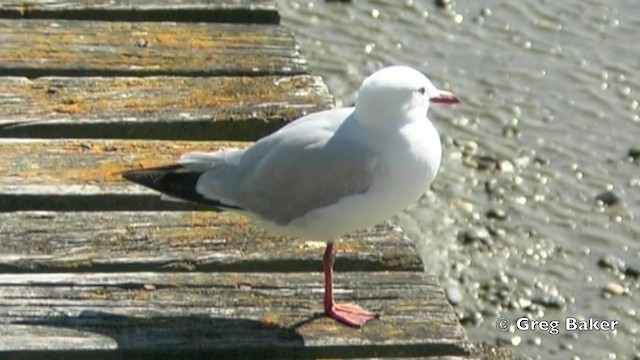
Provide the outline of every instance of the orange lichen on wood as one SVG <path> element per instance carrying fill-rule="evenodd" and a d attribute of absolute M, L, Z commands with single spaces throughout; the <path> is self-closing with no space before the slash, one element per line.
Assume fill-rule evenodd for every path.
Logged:
<path fill-rule="evenodd" d="M 285 78 L 275 76 L 259 77 L 188 78 L 180 77 L 150 77 L 138 78 L 126 77 L 104 78 L 43 78 L 32 80 L 13 78 L 0 82 L 0 93 L 12 96 L 15 100 L 0 106 L 0 114 L 6 116 L 19 116 L 23 115 L 36 116 L 58 114 L 76 115 L 119 114 L 126 116 L 136 116 L 136 114 L 165 113 L 169 111 L 192 112 L 231 110 L 251 106 L 261 108 L 274 104 L 287 104 L 293 107 L 302 105 L 311 106 L 319 101 L 328 104 L 330 98 L 326 89 L 316 78 L 308 76 L 296 76 Z M 283 106 L 279 111 L 287 110 Z"/>
<path fill-rule="evenodd" d="M 274 313 L 265 313 L 260 320 L 261 324 L 266 328 L 277 328 L 281 326 L 279 316 Z"/>
<path fill-rule="evenodd" d="M 3 46 L 0 50 L 0 62 L 10 66 L 28 69 L 43 69 L 90 72 L 168 73 L 209 73 L 234 72 L 247 74 L 252 73 L 307 73 L 306 68 L 296 47 L 296 43 L 290 30 L 276 25 L 216 24 L 153 22 L 116 22 L 52 20 L 0 20 L 0 31 L 3 35 Z"/>
<path fill-rule="evenodd" d="M 59 184 L 107 183 L 124 181 L 118 173 L 129 169 L 162 165 L 175 163 L 183 153 L 191 151 L 214 151 L 226 148 L 246 147 L 250 143 L 236 142 L 215 142 L 211 143 L 195 142 L 176 142 L 121 140 L 33 140 L 18 142 L 6 142 L 0 141 L 0 150 L 4 155 L 0 160 L 0 177 L 9 176 L 52 182 Z"/>

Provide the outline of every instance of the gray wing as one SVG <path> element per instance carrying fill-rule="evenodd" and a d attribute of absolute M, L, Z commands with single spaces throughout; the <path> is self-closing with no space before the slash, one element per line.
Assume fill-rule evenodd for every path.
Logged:
<path fill-rule="evenodd" d="M 220 183 L 220 174 L 216 171 L 203 174 L 198 185 L 198 191 L 208 198 L 224 198 L 244 209 L 248 210 L 267 220 L 283 225 L 312 211 L 335 203 L 347 196 L 366 192 L 372 185 L 376 170 L 378 155 L 363 142 L 353 138 L 354 130 L 342 131 L 346 126 L 340 126 L 338 130 L 332 128 L 311 125 L 298 127 L 262 140 L 245 152 L 233 172 L 227 172 L 223 190 L 219 185 L 215 194 L 208 190 L 207 183 Z"/>

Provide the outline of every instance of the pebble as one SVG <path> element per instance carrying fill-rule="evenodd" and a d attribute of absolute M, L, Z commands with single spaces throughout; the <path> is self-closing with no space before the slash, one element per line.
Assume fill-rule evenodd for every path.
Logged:
<path fill-rule="evenodd" d="M 565 350 L 573 350 L 573 345 L 571 343 L 565 342 L 561 342 L 559 345 L 560 349 Z"/>
<path fill-rule="evenodd" d="M 616 274 L 623 274 L 628 277 L 636 279 L 640 278 L 640 269 L 638 269 L 626 264 L 625 261 L 613 255 L 607 255 L 598 260 L 597 264 L 600 268 L 614 272 Z"/>
<path fill-rule="evenodd" d="M 497 296 L 502 302 L 507 303 L 508 303 L 508 301 L 511 296 L 511 290 L 507 287 L 501 287 L 496 293 Z"/>
<path fill-rule="evenodd" d="M 620 284 L 613 282 L 609 282 L 611 283 L 607 283 L 603 288 L 603 292 L 613 295 L 621 295 L 625 293 L 626 291 L 625 287 Z"/>
<path fill-rule="evenodd" d="M 469 157 L 464 157 L 462 163 L 466 166 L 474 169 L 478 168 L 478 163 L 474 161 Z"/>
<path fill-rule="evenodd" d="M 506 305 L 504 305 L 506 308 L 511 310 L 520 309 L 518 302 L 512 299 L 506 302 Z M 504 300 L 503 303 L 505 302 Z"/>
<path fill-rule="evenodd" d="M 498 180 L 495 178 L 491 178 L 487 180 L 486 180 L 484 185 L 485 189 L 485 192 L 489 193 L 496 189 L 498 186 Z"/>
<path fill-rule="evenodd" d="M 476 326 L 480 323 L 482 322 L 483 318 L 482 314 L 480 312 L 474 311 L 470 311 L 470 312 L 463 315 L 462 316 L 459 320 L 462 325 L 471 325 Z"/>
<path fill-rule="evenodd" d="M 517 335 L 511 338 L 511 344 L 514 346 L 518 346 L 522 341 L 522 337 L 518 335 Z"/>
<path fill-rule="evenodd" d="M 449 301 L 452 305 L 456 305 L 463 301 L 463 296 L 458 286 L 450 286 L 445 289 L 445 293 Z"/>
<path fill-rule="evenodd" d="M 640 148 L 636 147 L 633 147 L 629 149 L 628 154 L 632 159 L 634 161 L 640 161 Z"/>
<path fill-rule="evenodd" d="M 517 185 L 521 185 L 524 181 L 524 179 L 520 176 L 515 176 L 513 179 L 513 183 Z"/>
<path fill-rule="evenodd" d="M 500 161 L 496 157 L 489 155 L 472 155 L 472 153 L 463 151 L 463 155 L 467 155 L 463 157 L 463 164 L 468 167 L 480 170 L 487 170 L 492 171 L 498 169 L 500 165 Z"/>
<path fill-rule="evenodd" d="M 479 156 L 474 160 L 477 164 L 477 168 L 480 170 L 495 170 L 498 166 L 498 161 L 495 157 L 491 156 Z"/>
<path fill-rule="evenodd" d="M 472 213 L 474 208 L 474 206 L 471 202 L 463 200 L 459 200 L 455 202 L 455 203 L 458 208 L 466 213 Z"/>
<path fill-rule="evenodd" d="M 484 185 L 485 193 L 487 193 L 487 195 L 493 196 L 500 195 L 504 195 L 506 192 L 505 188 L 500 184 L 499 184 L 497 179 L 493 178 L 488 180 L 487 180 Z"/>
<path fill-rule="evenodd" d="M 542 345 L 542 339 L 536 336 L 532 339 L 527 339 L 527 344 L 533 345 L 540 346 L 541 343 Z"/>
<path fill-rule="evenodd" d="M 635 279 L 640 279 L 640 269 L 635 268 L 627 266 L 624 271 L 624 274 L 629 277 L 631 277 Z"/>
<path fill-rule="evenodd" d="M 478 143 L 472 140 L 470 140 L 466 142 L 465 143 L 463 147 L 463 152 L 466 154 L 471 154 L 475 153 L 478 147 Z"/>
<path fill-rule="evenodd" d="M 462 237 L 464 244 L 469 244 L 474 243 L 479 241 L 485 243 L 487 243 L 490 239 L 490 233 L 486 228 L 482 227 L 472 227 L 474 228 L 467 229 L 464 233 Z"/>
<path fill-rule="evenodd" d="M 595 197 L 596 201 L 603 204 L 603 205 L 610 206 L 617 205 L 615 204 L 619 203 L 620 199 L 613 191 L 609 190 L 602 192 Z"/>
<path fill-rule="evenodd" d="M 479 314 L 488 318 L 494 318 L 499 316 L 500 315 L 500 311 L 494 307 L 489 306 L 481 310 L 483 311 Z"/>
<path fill-rule="evenodd" d="M 516 138 L 520 136 L 520 130 L 514 125 L 507 125 L 503 127 L 503 136 L 511 138 Z"/>
<path fill-rule="evenodd" d="M 492 237 L 502 238 L 506 237 L 507 233 L 505 229 L 496 227 L 491 224 L 487 226 L 487 229 Z"/>
<path fill-rule="evenodd" d="M 531 158 L 528 156 L 522 156 L 520 157 L 515 159 L 514 161 L 515 165 L 521 168 L 527 167 L 530 163 L 531 162 Z"/>
<path fill-rule="evenodd" d="M 483 25 L 485 22 L 485 17 L 483 16 L 478 16 L 473 18 L 473 21 L 481 25 Z"/>
<path fill-rule="evenodd" d="M 487 217 L 490 218 L 499 220 L 503 220 L 507 218 L 507 212 L 499 208 L 493 208 L 489 210 L 488 210 L 486 214 Z"/>
<path fill-rule="evenodd" d="M 503 160 L 498 163 L 498 167 L 501 172 L 506 173 L 510 173 L 514 172 L 514 167 L 510 160 Z"/>
<path fill-rule="evenodd" d="M 533 160 L 534 164 L 542 166 L 546 166 L 550 164 L 550 160 L 542 157 L 536 156 Z"/>
<path fill-rule="evenodd" d="M 451 4 L 451 0 L 435 0 L 435 5 L 440 8 L 446 8 L 450 6 Z"/>
<path fill-rule="evenodd" d="M 601 268 L 611 270 L 617 273 L 623 273 L 626 268 L 626 263 L 621 259 L 613 255 L 608 255 L 600 259 L 599 258 L 597 265 Z"/>
<path fill-rule="evenodd" d="M 543 306 L 549 308 L 562 309 L 566 304 L 566 298 L 561 295 L 555 295 L 547 294 L 541 296 L 533 297 L 531 300 L 532 302 Z"/>
<path fill-rule="evenodd" d="M 531 338 L 527 340 L 527 343 L 538 346 L 542 344 L 542 339 L 539 337 L 534 337 L 536 338 Z"/>
<path fill-rule="evenodd" d="M 532 305 L 532 301 L 530 299 L 524 298 L 519 298 L 518 300 L 518 304 L 520 307 L 521 308 L 526 308 Z"/>

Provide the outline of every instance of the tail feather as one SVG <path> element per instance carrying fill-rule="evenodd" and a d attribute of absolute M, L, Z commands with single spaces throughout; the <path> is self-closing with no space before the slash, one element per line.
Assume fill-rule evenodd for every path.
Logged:
<path fill-rule="evenodd" d="M 122 177 L 130 181 L 157 191 L 167 195 L 171 197 L 206 205 L 213 206 L 220 209 L 232 209 L 243 210 L 239 207 L 225 204 L 217 200 L 206 198 L 196 191 L 196 186 L 199 178 L 203 172 L 193 170 L 179 164 L 164 166 L 126 171 L 121 173 Z"/>

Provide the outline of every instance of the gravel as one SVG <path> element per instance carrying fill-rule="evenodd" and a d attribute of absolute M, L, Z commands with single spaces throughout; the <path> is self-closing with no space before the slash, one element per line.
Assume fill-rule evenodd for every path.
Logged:
<path fill-rule="evenodd" d="M 456 305 L 463 301 L 463 296 L 458 286 L 450 286 L 445 289 L 445 293 L 449 301 L 452 305 Z"/>
<path fill-rule="evenodd" d="M 624 286 L 618 283 L 614 282 L 608 282 L 603 288 L 603 292 L 612 295 L 616 295 L 616 296 L 625 294 L 627 290 Z"/>
<path fill-rule="evenodd" d="M 492 219 L 503 220 L 507 218 L 507 213 L 503 209 L 497 208 L 493 208 L 489 210 L 488 210 L 486 214 L 487 217 Z"/>
<path fill-rule="evenodd" d="M 612 206 L 618 204 L 620 200 L 619 196 L 614 193 L 613 191 L 608 190 L 602 192 L 595 197 L 595 198 L 597 202 L 607 206 Z"/>

